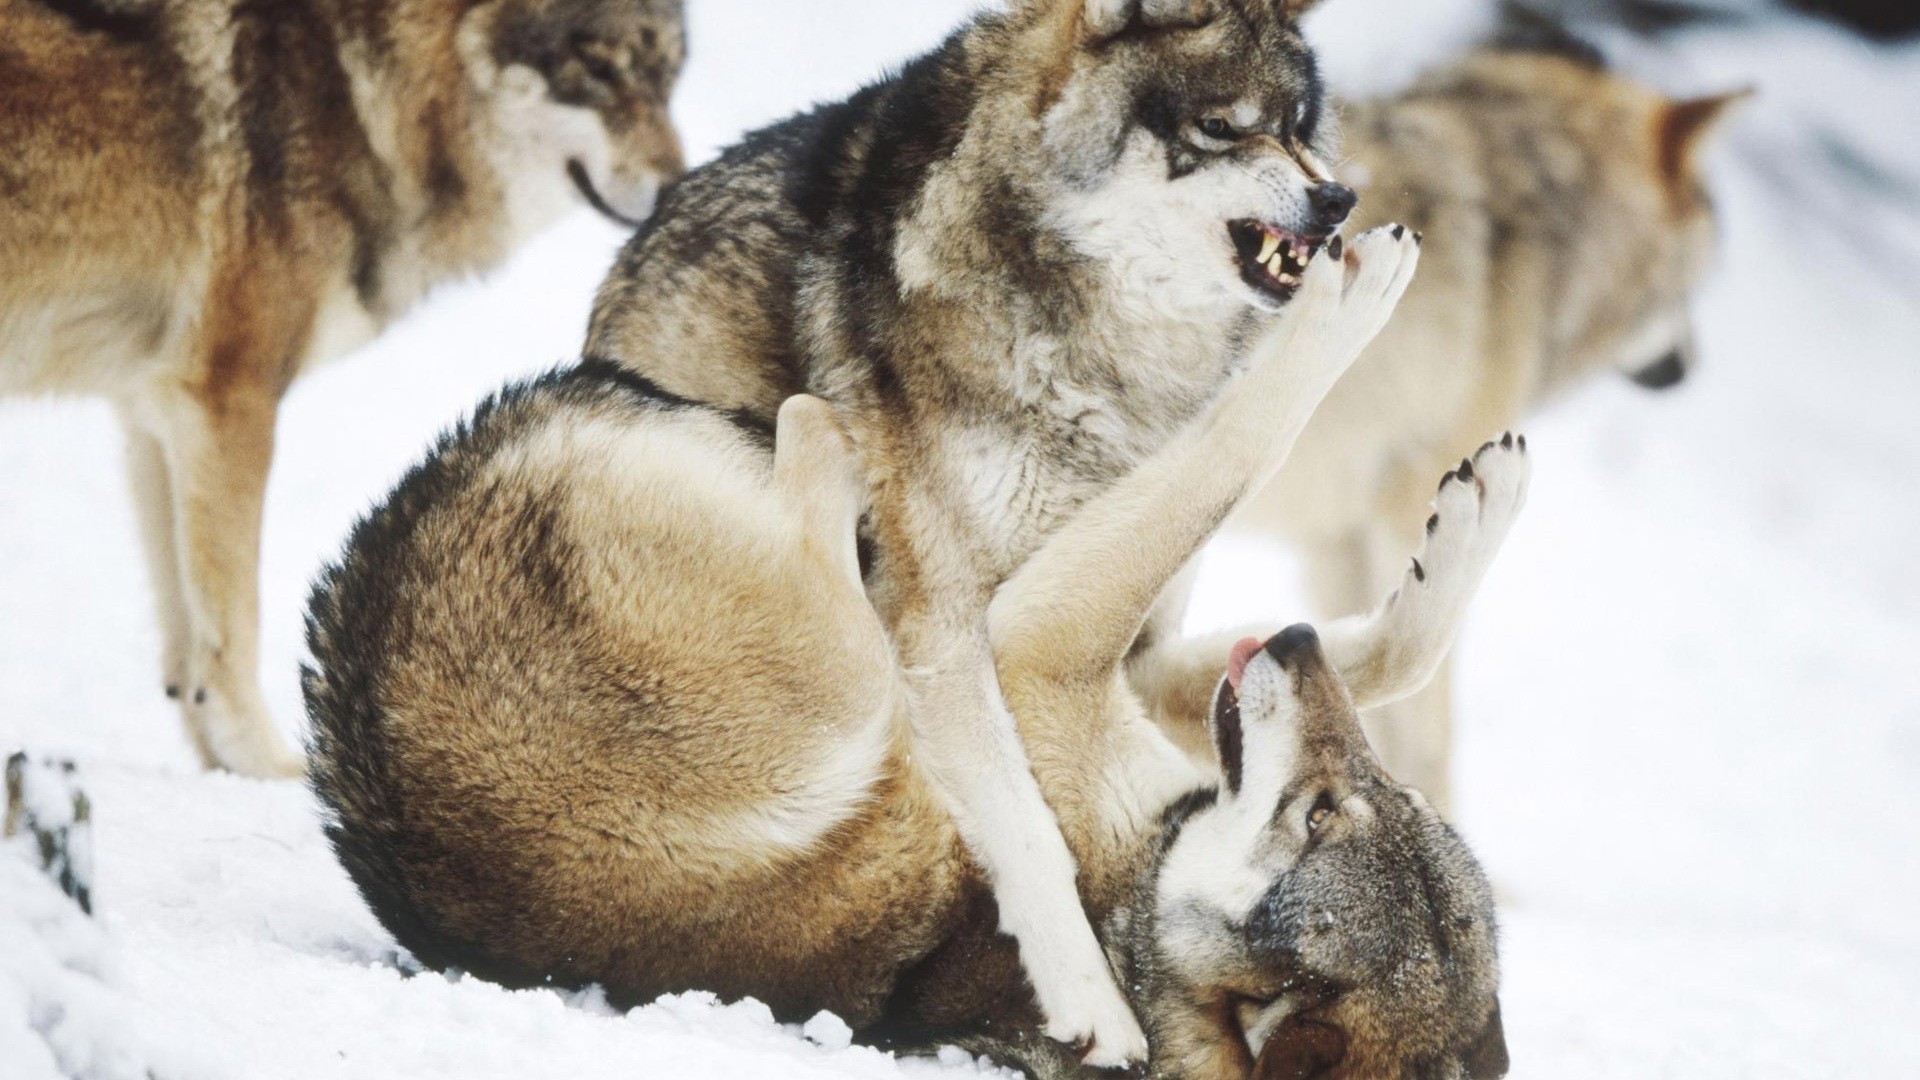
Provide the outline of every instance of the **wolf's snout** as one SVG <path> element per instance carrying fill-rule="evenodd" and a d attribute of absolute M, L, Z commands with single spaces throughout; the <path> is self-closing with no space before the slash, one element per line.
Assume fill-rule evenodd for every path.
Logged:
<path fill-rule="evenodd" d="M 1681 349 L 1675 349 L 1659 360 L 1635 372 L 1630 376 L 1633 382 L 1644 388 L 1657 390 L 1670 388 L 1683 381 L 1687 372 L 1686 359 Z"/>
<path fill-rule="evenodd" d="M 1318 227 L 1329 232 L 1344 222 L 1358 201 L 1358 196 L 1352 189 L 1336 182 L 1327 181 L 1314 184 L 1308 190 L 1308 201 Z"/>
<path fill-rule="evenodd" d="M 1317 633 L 1311 625 L 1299 622 L 1282 630 L 1267 641 L 1264 646 L 1265 651 L 1285 670 L 1298 670 L 1304 666 L 1318 665 L 1322 660 L 1320 644 Z"/>

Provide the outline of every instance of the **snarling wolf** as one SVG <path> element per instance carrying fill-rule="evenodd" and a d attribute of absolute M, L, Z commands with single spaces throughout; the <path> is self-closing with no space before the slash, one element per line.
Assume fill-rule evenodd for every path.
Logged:
<path fill-rule="evenodd" d="M 1689 303 L 1710 266 L 1716 235 L 1702 159 L 1712 134 L 1741 93 L 1673 101 L 1570 49 L 1502 46 L 1480 50 L 1392 98 L 1343 106 L 1342 172 L 1362 194 L 1354 226 L 1396 221 L 1424 231 L 1423 268 L 1393 320 L 1329 394 L 1277 479 L 1237 515 L 1234 526 L 1285 538 L 1302 550 L 1321 615 L 1334 616 L 1365 609 L 1400 573 L 1400 556 L 1416 538 L 1431 478 L 1487 432 L 1515 427 L 1529 410 L 1598 372 L 1617 371 L 1652 389 L 1674 385 L 1694 363 Z M 1393 775 L 1423 790 L 1444 811 L 1450 800 L 1448 679 L 1445 669 L 1421 695 L 1365 717 L 1370 737 Z M 1175 587 L 1148 630 L 1163 633 L 1179 626 L 1186 589 Z M 1144 655 L 1132 672 L 1142 692 L 1154 696 L 1166 655 Z M 1210 657 L 1236 635 L 1195 645 Z M 1198 727 L 1176 735 L 1196 748 L 1205 744 Z M 1197 702 L 1173 710 L 1191 716 Z"/>
<path fill-rule="evenodd" d="M 856 444 L 870 501 L 863 526 L 866 578 L 905 674 L 916 749 L 968 847 L 983 865 L 1053 1033 L 1110 1066 L 1138 1059 L 1146 1046 L 1074 893 L 1075 862 L 1037 785 L 994 670 L 986 616 L 997 590 L 1075 509 L 1139 465 L 1193 421 L 1232 375 L 1290 340 L 1280 317 L 1354 203 L 1324 166 L 1331 138 L 1314 61 L 1294 22 L 1306 0 L 1024 0 L 967 24 L 934 51 L 853 96 L 756 133 L 664 194 L 660 212 L 623 252 L 597 299 L 587 350 L 673 395 L 771 422 L 782 401 L 804 391 L 827 401 Z M 1314 363 L 1271 408 L 1309 410 L 1324 392 Z"/>
<path fill-rule="evenodd" d="M 181 704 L 193 743 L 206 764 L 257 775 L 296 775 L 301 767 L 268 718 L 257 683 L 257 562 L 261 512 L 279 398 L 303 367 L 366 339 L 437 283 L 488 268 L 581 197 L 627 220 L 645 215 L 659 181 L 680 171 L 680 149 L 666 107 L 684 49 L 679 0 L 295 0 L 264 5 L 225 0 L 0 0 L 0 392 L 100 395 L 117 407 L 163 631 L 162 685 Z"/>
<path fill-rule="evenodd" d="M 1087 1063 L 1059 1041 L 1030 980 L 1025 944 L 1003 935 L 1002 889 L 970 840 L 921 737 L 912 677 L 862 579 L 859 530 L 868 470 L 827 402 L 800 394 L 783 403 L 771 428 L 753 415 L 689 402 L 598 359 L 507 392 L 450 435 L 359 528 L 317 587 L 310 611 L 312 774 L 335 850 L 382 923 L 423 962 L 517 985 L 600 984 L 621 1003 L 692 987 L 763 999 L 783 1018 L 832 1008 L 868 1037 L 906 1047 L 958 1040 L 1047 1077 L 1082 1075 Z M 1510 436 L 1485 446 L 1441 485 L 1425 546 L 1391 598 L 1369 616 L 1242 643 L 1214 658 L 1206 765 L 1175 747 L 1127 685 L 1124 663 L 1152 603 L 1241 497 L 1274 471 L 1312 408 L 1302 385 L 1332 379 L 1375 329 L 1413 269 L 1413 236 L 1380 229 L 1313 261 L 1276 329 L 1282 348 L 1258 350 L 1191 423 L 1068 515 L 993 592 L 982 631 L 1038 788 L 1072 854 L 1080 899 L 1150 1041 L 1153 1076 L 1216 1078 L 1482 1078 L 1504 1074 L 1492 901 L 1472 855 L 1418 794 L 1391 781 L 1368 749 L 1354 710 L 1413 692 L 1438 664 L 1456 621 L 1526 495 L 1526 443 Z"/>

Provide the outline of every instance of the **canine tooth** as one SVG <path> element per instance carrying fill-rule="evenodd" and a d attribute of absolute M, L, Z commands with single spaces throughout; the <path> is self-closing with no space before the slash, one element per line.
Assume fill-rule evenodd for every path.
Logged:
<path fill-rule="evenodd" d="M 1279 247 L 1281 242 L 1279 237 L 1269 232 L 1264 234 L 1263 243 L 1256 261 L 1263 264 L 1267 262 Z"/>
<path fill-rule="evenodd" d="M 1276 251 L 1266 262 L 1267 270 L 1276 276 L 1282 275 L 1283 262 L 1281 254 Z"/>
<path fill-rule="evenodd" d="M 1299 280 L 1295 275 L 1286 273 L 1281 273 L 1276 275 L 1278 281 L 1283 285 L 1294 286 L 1299 284 Z"/>

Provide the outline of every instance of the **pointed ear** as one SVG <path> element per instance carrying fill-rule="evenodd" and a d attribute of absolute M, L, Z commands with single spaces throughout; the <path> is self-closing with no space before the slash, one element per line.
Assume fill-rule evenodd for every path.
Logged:
<path fill-rule="evenodd" d="M 1709 137 L 1721 127 L 1732 106 L 1754 95 L 1754 88 L 1749 87 L 1723 94 L 1668 102 L 1660 109 L 1656 119 L 1655 138 L 1659 164 L 1663 177 L 1672 184 L 1689 183 L 1698 173 L 1700 155 Z"/>
<path fill-rule="evenodd" d="M 1199 26 L 1210 20 L 1215 14 L 1215 0 L 1085 0 L 1085 23 L 1094 39 L 1104 39 L 1118 34 L 1137 19 L 1145 27 Z"/>
<path fill-rule="evenodd" d="M 1497 998 L 1487 1023 L 1465 1054 L 1463 1062 L 1469 1080 L 1499 1080 L 1506 1075 L 1510 1064 L 1503 1028 L 1500 1006 Z"/>
<path fill-rule="evenodd" d="M 1330 1024 L 1312 1020 L 1288 1020 L 1277 1029 L 1263 1046 L 1253 1072 L 1253 1080 L 1315 1080 L 1326 1076 L 1339 1066 L 1346 1053 L 1347 1041 L 1344 1032 Z"/>

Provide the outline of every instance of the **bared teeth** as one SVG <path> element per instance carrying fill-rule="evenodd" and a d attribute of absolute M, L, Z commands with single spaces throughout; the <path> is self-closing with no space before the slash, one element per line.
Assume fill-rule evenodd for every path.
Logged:
<path fill-rule="evenodd" d="M 1276 250 L 1265 263 L 1267 271 L 1276 277 L 1281 276 L 1283 272 L 1284 260 L 1283 254 Z"/>
<path fill-rule="evenodd" d="M 1261 249 L 1255 261 L 1261 264 L 1266 264 L 1276 252 L 1281 244 L 1281 240 L 1275 233 L 1265 232 Z"/>

